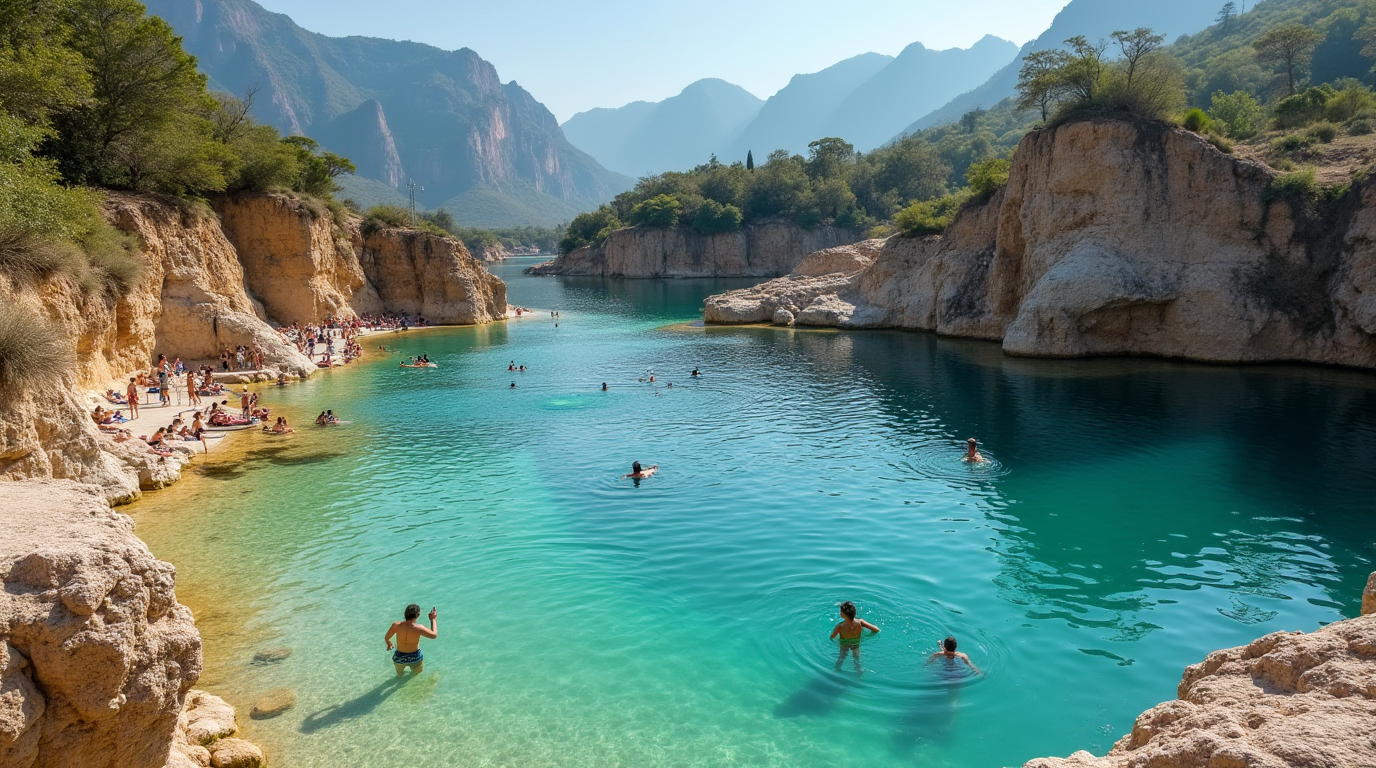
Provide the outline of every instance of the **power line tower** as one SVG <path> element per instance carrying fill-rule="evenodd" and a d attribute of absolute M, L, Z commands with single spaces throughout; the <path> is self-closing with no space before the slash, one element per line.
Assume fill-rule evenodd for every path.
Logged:
<path fill-rule="evenodd" d="M 407 186 L 410 196 L 410 221 L 411 227 L 415 228 L 417 215 L 416 210 L 416 191 L 424 192 L 425 188 L 421 185 L 416 184 L 413 180 L 408 180 Z"/>

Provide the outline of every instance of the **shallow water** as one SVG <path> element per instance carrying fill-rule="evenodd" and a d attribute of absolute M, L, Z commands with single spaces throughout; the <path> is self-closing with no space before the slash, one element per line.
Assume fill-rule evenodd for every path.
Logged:
<path fill-rule="evenodd" d="M 996 345 L 909 334 L 690 328 L 703 296 L 741 282 L 524 278 L 519 259 L 499 268 L 515 303 L 563 311 L 558 329 L 546 316 L 487 328 L 433 330 L 379 340 L 406 354 L 429 352 L 439 370 L 405 370 L 386 356 L 266 395 L 300 426 L 328 406 L 352 423 L 283 437 L 247 434 L 181 484 L 130 509 L 154 553 L 177 564 L 179 596 L 194 608 L 207 645 L 206 686 L 246 710 L 268 688 L 289 686 L 301 702 L 282 718 L 245 723 L 278 767 L 369 766 L 1012 766 L 1036 756 L 1107 750 L 1140 711 L 1173 696 L 1182 669 L 1210 652 L 1280 630 L 1308 630 L 1355 613 L 1376 552 L 1376 375 L 1320 369 L 1210 367 L 1135 360 L 1036 361 L 1003 357 Z M 440 640 L 425 643 L 425 674 L 397 684 L 381 636 L 409 601 L 440 608 Z M 840 601 L 850 599 L 884 632 L 862 644 L 863 675 L 827 640 Z M 964 676 L 923 662 L 940 638 L 953 633 L 987 677 Z M 958 461 L 964 437 L 981 438 L 992 464 L 973 468 Z M 618 479 L 634 458 L 663 467 L 640 486 Z M 254 652 L 283 644 L 295 652 L 279 664 L 253 665 Z M 507 374 L 509 360 L 531 369 Z"/>

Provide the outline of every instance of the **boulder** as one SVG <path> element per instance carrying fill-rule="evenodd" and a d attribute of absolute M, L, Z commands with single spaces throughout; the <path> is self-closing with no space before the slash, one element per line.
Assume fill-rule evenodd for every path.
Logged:
<path fill-rule="evenodd" d="M 1362 616 L 1376 614 L 1376 572 L 1369 577 L 1364 593 L 1362 603 Z"/>
<path fill-rule="evenodd" d="M 794 325 L 795 321 L 794 313 L 787 309 L 779 308 L 774 313 L 772 320 L 772 324 L 776 326 L 790 327 Z"/>
<path fill-rule="evenodd" d="M 211 750 L 210 765 L 214 768 L 260 768 L 265 765 L 265 758 L 260 748 L 247 741 L 234 738 L 218 741 Z"/>
<path fill-rule="evenodd" d="M 256 652 L 253 658 L 253 665 L 267 665 L 281 662 L 292 655 L 294 649 L 284 646 L 277 646 Z"/>
<path fill-rule="evenodd" d="M 188 695 L 185 712 L 185 729 L 186 740 L 189 744 L 203 746 L 233 735 L 237 732 L 236 715 L 234 708 L 220 698 L 200 690 L 194 690 Z"/>
<path fill-rule="evenodd" d="M 0 764 L 9 768 L 160 768 L 168 761 L 184 702 L 201 671 L 201 644 L 190 611 L 175 600 L 173 566 L 155 559 L 133 532 L 132 520 L 111 510 L 99 488 L 63 480 L 6 482 L 0 502 L 0 660 Z"/>

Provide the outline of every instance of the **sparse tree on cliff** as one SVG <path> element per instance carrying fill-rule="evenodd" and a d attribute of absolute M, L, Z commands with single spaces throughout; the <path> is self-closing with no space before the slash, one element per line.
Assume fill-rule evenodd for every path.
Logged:
<path fill-rule="evenodd" d="M 1253 45 L 1258 60 L 1264 64 L 1283 68 L 1287 79 L 1287 94 L 1294 95 L 1297 91 L 1297 72 L 1308 63 L 1317 44 L 1323 39 L 1321 35 L 1304 24 L 1292 23 L 1271 30 L 1256 40 Z"/>
<path fill-rule="evenodd" d="M 1151 54 L 1159 49 L 1165 40 L 1165 35 L 1157 35 L 1149 28 L 1138 28 L 1131 32 L 1118 31 L 1112 32 L 1112 37 L 1122 53 L 1122 60 L 1126 67 L 1126 85 L 1130 88 L 1144 60 Z"/>
<path fill-rule="evenodd" d="M 755 168 L 755 163 L 753 157 L 753 151 L 748 151 L 746 161 L 746 170 L 753 172 Z"/>
<path fill-rule="evenodd" d="M 1050 50 L 1035 51 L 1024 58 L 1017 87 L 1020 96 L 1018 106 L 1022 110 L 1036 109 L 1040 111 L 1041 119 L 1045 122 L 1049 117 L 1051 109 L 1064 95 L 1065 87 L 1062 77 L 1062 69 L 1069 55 L 1064 50 Z"/>
<path fill-rule="evenodd" d="M 1220 25 L 1220 34 L 1225 36 L 1229 32 L 1232 22 L 1237 17 L 1237 6 L 1235 2 L 1228 2 L 1222 7 L 1215 21 Z"/>

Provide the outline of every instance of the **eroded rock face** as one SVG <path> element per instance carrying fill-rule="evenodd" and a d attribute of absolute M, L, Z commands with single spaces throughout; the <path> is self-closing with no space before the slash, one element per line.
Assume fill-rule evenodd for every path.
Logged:
<path fill-rule="evenodd" d="M 487 271 L 459 241 L 410 230 L 383 229 L 364 236 L 361 263 L 365 274 L 387 310 L 423 317 L 431 324 L 482 324 L 505 318 L 507 308 L 505 283 Z"/>
<path fill-rule="evenodd" d="M 660 229 L 633 228 L 616 231 L 601 245 L 584 247 L 527 270 L 529 274 L 544 275 L 606 276 L 643 278 L 676 277 L 773 277 L 788 274 L 808 255 L 818 251 L 857 242 L 862 236 L 851 230 L 825 226 L 809 229 L 785 222 L 768 222 L 745 226 L 740 232 L 704 236 L 688 228 Z"/>
<path fill-rule="evenodd" d="M 780 307 L 796 314 L 798 325 L 905 328 L 1000 341 L 1007 353 L 1036 356 L 1151 355 L 1216 362 L 1297 361 L 1376 367 L 1376 184 L 1361 183 L 1349 201 L 1322 220 L 1294 212 L 1286 201 L 1264 202 L 1274 171 L 1224 155 L 1198 136 L 1181 130 L 1119 122 L 1076 123 L 1028 135 L 1015 154 L 1009 184 L 985 204 L 968 207 L 940 238 L 890 238 L 871 265 L 855 273 L 795 274 L 752 289 L 710 298 L 705 309 L 709 323 L 762 322 Z"/>
<path fill-rule="evenodd" d="M 173 566 L 156 560 L 134 535 L 132 520 L 111 510 L 98 489 L 68 481 L 6 483 L 0 502 L 0 579 L 4 588 L 0 593 L 0 764 L 10 768 L 161 768 L 167 760 L 184 699 L 201 672 L 201 645 L 190 611 L 176 602 Z"/>
<path fill-rule="evenodd" d="M 1349 768 L 1376 764 L 1376 616 L 1370 615 L 1335 623 L 1312 633 L 1274 633 L 1243 647 L 1211 653 L 1206 660 L 1187 669 L 1178 690 L 1179 700 L 1164 703 L 1140 715 L 1130 733 L 1102 759 L 1081 751 L 1066 759 L 1046 758 L 1029 761 L 1024 768 L 1213 768 L 1217 766 L 1240 766 L 1246 768 Z"/>
<path fill-rule="evenodd" d="M 330 316 L 342 317 L 379 312 L 383 306 L 365 276 L 356 253 L 357 232 L 340 231 L 329 214 L 317 215 L 295 198 L 284 195 L 235 195 L 216 200 L 214 206 L 227 239 L 233 244 L 242 265 L 249 294 L 261 302 L 266 316 L 279 325 L 318 323 Z"/>

